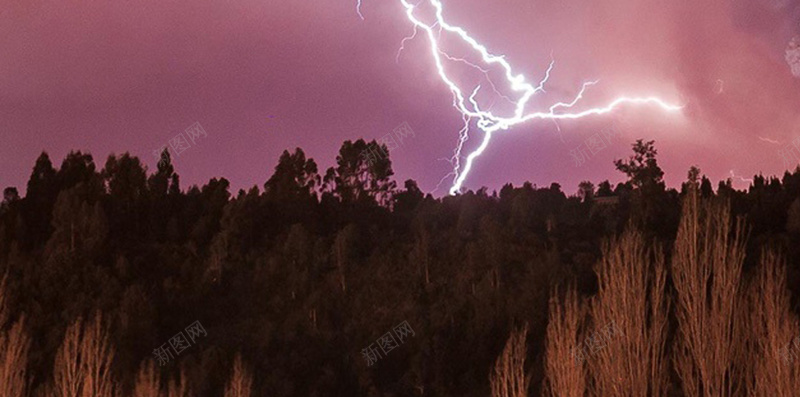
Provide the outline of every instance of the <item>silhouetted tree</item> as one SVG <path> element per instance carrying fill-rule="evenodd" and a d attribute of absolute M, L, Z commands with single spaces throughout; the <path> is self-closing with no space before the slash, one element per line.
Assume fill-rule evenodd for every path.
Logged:
<path fill-rule="evenodd" d="M 276 201 L 289 202 L 296 200 L 306 201 L 316 196 L 316 189 L 320 184 L 320 177 L 317 171 L 317 166 L 313 159 L 306 159 L 304 152 L 300 148 L 296 148 L 294 153 L 290 154 L 288 151 L 284 151 L 281 156 L 273 174 L 264 185 L 266 196 Z"/>
<path fill-rule="evenodd" d="M 377 144 L 374 140 L 368 143 L 360 139 L 354 142 L 345 141 L 340 150 L 336 160 L 336 167 L 331 168 L 326 172 L 325 181 L 329 191 L 333 193 L 344 203 L 376 203 L 382 205 L 389 205 L 396 182 L 389 180 L 393 173 L 386 146 Z"/>
<path fill-rule="evenodd" d="M 49 236 L 50 230 L 50 218 L 58 191 L 58 186 L 56 182 L 56 170 L 54 169 L 47 153 L 43 152 L 37 159 L 27 186 L 26 198 L 23 213 L 25 227 L 24 231 L 23 246 L 28 249 L 43 244 Z"/>
<path fill-rule="evenodd" d="M 626 162 L 620 159 L 614 161 L 616 168 L 627 175 L 631 184 L 634 188 L 649 189 L 660 187 L 663 189 L 663 172 L 657 163 L 656 157 L 657 153 L 653 141 L 644 142 L 643 140 L 639 139 L 632 145 L 634 153 Z"/>

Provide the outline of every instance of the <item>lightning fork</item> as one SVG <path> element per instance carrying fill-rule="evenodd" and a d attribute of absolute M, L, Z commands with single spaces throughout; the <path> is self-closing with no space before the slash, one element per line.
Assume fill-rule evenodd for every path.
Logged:
<path fill-rule="evenodd" d="M 423 0 L 415 5 L 406 0 L 399 0 L 405 10 L 406 17 L 414 25 L 414 35 L 403 40 L 398 56 L 404 47 L 405 41 L 416 36 L 420 29 L 426 35 L 430 46 L 430 52 L 434 60 L 437 74 L 453 95 L 453 106 L 461 115 L 465 123 L 459 134 L 458 142 L 450 161 L 453 170 L 446 177 L 452 175 L 454 179 L 449 194 L 458 194 L 463 184 L 473 167 L 474 161 L 487 149 L 494 133 L 531 120 L 553 120 L 578 119 L 589 116 L 607 114 L 622 104 L 648 104 L 657 106 L 666 111 L 677 111 L 684 107 L 671 104 L 657 97 L 618 97 L 605 106 L 576 111 L 571 111 L 581 100 L 587 88 L 597 83 L 597 81 L 584 82 L 575 96 L 568 102 L 557 102 L 549 106 L 546 111 L 527 111 L 526 107 L 535 94 L 544 91 L 544 85 L 548 80 L 554 64 L 552 58 L 543 78 L 536 87 L 527 82 L 522 74 L 515 74 L 512 67 L 503 55 L 495 55 L 460 27 L 448 24 L 443 15 L 444 6 L 440 0 Z M 496 115 L 490 109 L 484 110 L 475 98 L 480 88 L 480 84 L 474 88 L 469 96 L 465 95 L 464 91 L 448 74 L 444 66 L 443 58 L 450 61 L 462 61 L 484 73 L 494 92 L 507 99 L 515 106 L 511 115 Z M 440 48 L 440 38 L 443 31 L 455 35 L 478 55 L 485 66 L 497 66 L 501 68 L 505 77 L 508 91 L 514 92 L 519 98 L 515 101 L 500 92 L 488 75 L 488 70 L 464 59 L 452 57 Z M 475 124 L 484 134 L 479 146 L 466 156 L 465 161 L 461 162 L 463 146 L 469 136 L 470 125 L 474 118 Z M 432 24 L 426 23 L 416 16 L 416 11 L 421 3 L 426 3 L 433 7 L 435 20 Z M 357 8 L 359 15 L 363 17 L 360 12 L 361 0 L 358 0 Z"/>

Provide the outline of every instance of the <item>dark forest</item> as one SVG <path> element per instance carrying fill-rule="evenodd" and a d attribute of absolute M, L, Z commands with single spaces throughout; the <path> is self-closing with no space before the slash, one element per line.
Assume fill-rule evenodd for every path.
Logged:
<path fill-rule="evenodd" d="M 630 157 L 614 163 L 627 180 L 620 184 L 583 182 L 579 187 L 507 185 L 497 193 L 483 189 L 440 198 L 422 192 L 414 181 L 394 182 L 390 158 L 368 159 L 361 154 L 377 143 L 358 140 L 343 143 L 333 167 L 323 172 L 299 149 L 284 152 L 273 171 L 264 170 L 264 185 L 232 193 L 226 178 L 214 178 L 202 186 L 183 186 L 167 151 L 154 171 L 130 154 L 110 155 L 102 166 L 88 153 L 72 152 L 57 166 L 45 152 L 36 161 L 26 188 L 5 187 L 0 213 L 0 347 L 0 391 L 7 396 L 496 396 L 677 396 L 792 395 L 800 381 L 794 357 L 779 350 L 800 336 L 796 311 L 800 287 L 800 168 L 779 178 L 757 175 L 747 191 L 733 189 L 729 180 L 714 184 L 693 166 L 679 190 L 665 186 L 654 142 L 636 141 Z M 575 347 L 605 335 L 605 347 L 577 351 Z M 167 360 L 157 352 L 164 347 L 171 350 Z"/>

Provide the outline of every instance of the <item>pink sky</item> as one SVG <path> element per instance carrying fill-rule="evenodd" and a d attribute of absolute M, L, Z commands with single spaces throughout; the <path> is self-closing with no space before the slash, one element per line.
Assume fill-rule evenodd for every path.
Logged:
<path fill-rule="evenodd" d="M 6 4 L 0 15 L 0 185 L 24 188 L 37 155 L 44 149 L 58 165 L 70 149 L 89 151 L 101 167 L 110 153 L 132 152 L 153 169 L 157 160 L 151 153 L 197 121 L 208 134 L 173 160 L 185 187 L 220 175 L 229 179 L 235 189 L 264 184 L 283 150 L 300 146 L 324 168 L 331 166 L 342 140 L 380 138 L 405 121 L 416 133 L 391 154 L 398 182 L 411 177 L 429 192 L 451 168 L 442 158 L 450 157 L 461 123 L 446 86 L 437 79 L 427 44 L 421 37 L 409 42 L 396 63 L 399 42 L 413 30 L 398 0 L 364 0 L 362 22 L 350 0 L 139 1 L 135 2 L 33 0 Z M 668 183 L 674 186 L 684 179 L 690 165 L 697 164 L 714 182 L 730 175 L 781 174 L 785 168 L 778 151 L 800 136 L 800 79 L 793 76 L 783 54 L 789 40 L 800 32 L 800 0 L 747 1 L 565 0 L 560 2 L 443 0 L 448 21 L 464 27 L 496 53 L 503 53 L 518 72 L 535 81 L 545 69 L 552 53 L 556 63 L 548 93 L 570 97 L 583 80 L 600 80 L 585 98 L 591 106 L 617 95 L 658 95 L 687 105 L 681 115 L 668 115 L 648 107 L 624 107 L 610 115 L 560 123 L 560 134 L 553 122 L 531 122 L 498 135 L 463 186 L 497 189 L 507 182 L 561 183 L 565 191 L 574 193 L 580 180 L 622 180 L 611 161 L 629 154 L 631 142 L 638 138 L 655 140 Z M 622 135 L 578 168 L 568 152 L 616 120 Z"/>

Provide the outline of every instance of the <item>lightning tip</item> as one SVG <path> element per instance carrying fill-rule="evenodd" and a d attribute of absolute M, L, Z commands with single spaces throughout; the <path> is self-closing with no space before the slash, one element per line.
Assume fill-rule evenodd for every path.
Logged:
<path fill-rule="evenodd" d="M 356 11 L 358 15 L 362 21 L 366 19 L 364 17 L 363 14 L 361 12 L 361 0 L 358 0 L 357 4 Z"/>

